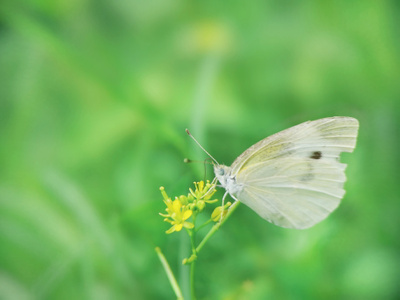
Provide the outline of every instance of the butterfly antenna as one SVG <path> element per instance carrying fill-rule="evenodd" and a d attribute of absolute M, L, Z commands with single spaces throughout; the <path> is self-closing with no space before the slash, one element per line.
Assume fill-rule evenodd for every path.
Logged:
<path fill-rule="evenodd" d="M 192 160 L 187 158 L 184 158 L 184 163 L 194 163 L 192 162 L 199 163 L 203 163 L 204 167 L 204 182 L 206 182 L 207 168 L 207 164 L 212 165 L 214 165 L 214 163 L 209 157 L 207 158 L 203 161 Z"/>
<path fill-rule="evenodd" d="M 218 165 L 220 164 L 204 149 L 201 145 L 192 135 L 189 131 L 188 129 L 185 130 L 186 132 L 195 142 L 210 158 Z"/>
<path fill-rule="evenodd" d="M 209 162 L 210 158 L 206 158 L 204 161 L 204 182 L 206 182 L 207 174 L 207 164 L 211 164 L 213 163 L 211 160 L 211 163 Z"/>

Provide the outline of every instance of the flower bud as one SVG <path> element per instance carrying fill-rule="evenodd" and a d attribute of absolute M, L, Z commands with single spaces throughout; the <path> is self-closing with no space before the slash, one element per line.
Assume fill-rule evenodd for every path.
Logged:
<path fill-rule="evenodd" d="M 200 213 L 204 208 L 205 206 L 205 202 L 202 200 L 198 200 L 196 204 L 197 207 Z"/>
<path fill-rule="evenodd" d="M 215 208 L 211 216 L 211 218 L 214 222 L 218 222 L 221 218 L 221 214 L 223 213 L 224 209 L 222 206 L 219 206 Z"/>
<path fill-rule="evenodd" d="M 188 198 L 186 196 L 182 195 L 178 197 L 180 198 L 179 199 L 183 205 L 187 205 L 188 203 Z"/>

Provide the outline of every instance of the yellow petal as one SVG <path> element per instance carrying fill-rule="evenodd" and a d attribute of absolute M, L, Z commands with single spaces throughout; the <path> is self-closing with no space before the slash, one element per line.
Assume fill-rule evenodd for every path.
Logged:
<path fill-rule="evenodd" d="M 192 215 L 192 211 L 190 210 L 188 210 L 184 212 L 182 218 L 182 220 L 186 220 L 187 219 Z"/>
<path fill-rule="evenodd" d="M 182 229 L 183 225 L 181 224 L 176 224 L 175 226 L 174 224 L 175 231 L 180 231 Z"/>
<path fill-rule="evenodd" d="M 175 226 L 172 226 L 168 231 L 167 229 L 166 234 L 169 234 L 175 231 Z"/>
<path fill-rule="evenodd" d="M 173 211 L 176 212 L 180 212 L 181 207 L 182 207 L 181 203 L 179 199 L 175 199 L 173 202 Z"/>

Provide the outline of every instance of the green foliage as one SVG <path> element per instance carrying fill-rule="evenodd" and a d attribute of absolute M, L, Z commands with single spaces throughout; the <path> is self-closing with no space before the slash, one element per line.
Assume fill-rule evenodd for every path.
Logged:
<path fill-rule="evenodd" d="M 399 293 L 400 247 L 398 235 L 400 209 L 398 176 L 400 139 L 400 63 L 398 18 L 399 8 L 395 2 L 383 1 L 288 2 L 284 1 L 211 1 L 191 2 L 167 0 L 133 1 L 40 1 L 4 0 L 0 9 L 0 299 L 173 299 L 174 295 L 154 249 L 157 245 L 162 249 L 179 281 L 187 277 L 188 268 L 181 261 L 190 254 L 190 244 L 182 232 L 165 235 L 166 225 L 157 213 L 165 208 L 158 188 L 163 185 L 172 196 L 184 194 L 192 182 L 205 179 L 202 164 L 183 164 L 184 157 L 200 160 L 206 157 L 187 136 L 184 129 L 189 128 L 206 149 L 221 163 L 229 164 L 245 149 L 264 137 L 307 120 L 338 115 L 353 116 L 360 120 L 360 136 L 354 153 L 343 156 L 347 169 L 346 195 L 338 209 L 327 220 L 306 231 L 295 231 L 276 227 L 263 220 L 245 206 L 240 206 L 221 229 L 209 241 L 196 265 L 196 288 L 200 299 L 395 299 Z M 188 294 L 187 283 L 180 282 L 184 296 Z M 205 176 L 212 179 L 211 168 Z"/>

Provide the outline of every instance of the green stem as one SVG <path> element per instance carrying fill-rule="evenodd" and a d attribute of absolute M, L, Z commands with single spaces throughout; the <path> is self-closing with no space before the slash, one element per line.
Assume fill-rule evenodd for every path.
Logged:
<path fill-rule="evenodd" d="M 188 230 L 188 231 L 190 238 L 191 245 L 192 249 L 192 253 L 195 254 L 196 254 L 196 250 L 195 237 L 195 230 L 191 229 L 192 230 Z"/>
<path fill-rule="evenodd" d="M 210 219 L 208 220 L 197 228 L 196 231 L 197 232 L 201 229 L 206 226 L 213 221 Z"/>
<path fill-rule="evenodd" d="M 229 209 L 226 215 L 222 220 L 222 221 L 215 224 L 206 235 L 197 247 L 196 249 L 196 253 L 200 252 L 200 251 L 205 244 L 211 237 L 219 228 L 223 224 L 224 224 L 226 220 L 227 220 L 237 207 L 240 203 L 239 201 L 236 201 Z"/>
<path fill-rule="evenodd" d="M 184 299 L 180 288 L 177 281 L 174 276 L 172 271 L 167 261 L 160 248 L 156 246 L 155 250 L 163 266 L 171 285 L 173 289 L 178 300 L 182 300 Z"/>
<path fill-rule="evenodd" d="M 195 289 L 195 282 L 194 277 L 195 271 L 195 267 L 198 253 L 215 232 L 222 226 L 230 216 L 236 209 L 240 202 L 236 201 L 233 205 L 231 205 L 226 215 L 221 222 L 217 222 L 210 230 L 196 248 L 195 237 L 197 230 L 187 229 L 187 231 L 190 237 L 192 249 L 192 254 L 189 258 L 184 260 L 184 264 L 190 263 L 190 282 L 191 296 L 192 300 L 196 300 Z M 210 222 L 206 222 L 207 225 Z"/>
<path fill-rule="evenodd" d="M 190 268 L 190 279 L 191 295 L 191 299 L 194 300 L 196 299 L 195 288 L 195 279 L 194 281 L 195 267 L 196 262 L 195 260 L 191 263 Z"/>
<path fill-rule="evenodd" d="M 195 241 L 195 230 L 190 230 L 189 233 L 191 242 L 192 250 L 192 255 L 194 258 L 190 265 L 190 282 L 191 296 L 192 300 L 194 300 L 196 299 L 195 290 L 195 282 L 194 277 L 195 271 L 195 267 L 197 256 L 196 246 Z"/>

